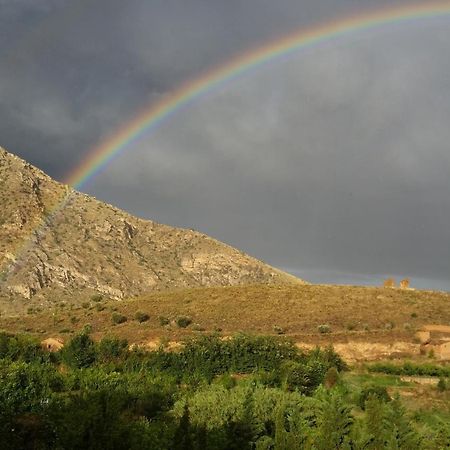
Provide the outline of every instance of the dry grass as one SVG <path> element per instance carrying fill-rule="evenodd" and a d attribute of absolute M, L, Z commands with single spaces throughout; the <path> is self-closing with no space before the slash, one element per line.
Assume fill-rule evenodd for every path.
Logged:
<path fill-rule="evenodd" d="M 111 333 L 126 338 L 131 342 L 141 343 L 159 339 L 179 340 L 188 335 L 217 331 L 227 334 L 238 332 L 265 334 L 277 334 L 277 327 L 282 328 L 286 335 L 298 341 L 314 343 L 360 341 L 392 342 L 396 340 L 412 341 L 415 330 L 426 324 L 450 324 L 449 294 L 436 292 L 364 287 L 311 285 L 284 285 L 278 286 L 253 285 L 236 287 L 199 288 L 153 293 L 145 296 L 124 301 L 92 301 L 84 307 L 66 304 L 64 308 L 56 306 L 52 309 L 19 316 L 0 316 L 0 327 L 12 331 L 26 331 L 44 336 L 65 337 L 90 323 L 96 337 Z M 193 323 L 186 328 L 177 327 L 176 320 L 180 316 L 189 316 Z M 127 322 L 117 325 L 112 322 L 113 311 L 122 314 L 128 318 Z M 151 318 L 142 324 L 134 319 L 137 310 L 147 314 Z M 317 328 L 323 324 L 329 325 L 330 333 L 321 334 Z M 169 319 L 169 325 L 161 325 L 160 317 Z"/>

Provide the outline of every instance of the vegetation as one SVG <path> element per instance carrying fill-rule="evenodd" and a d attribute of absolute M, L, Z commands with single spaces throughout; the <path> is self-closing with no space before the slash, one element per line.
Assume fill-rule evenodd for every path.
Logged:
<path fill-rule="evenodd" d="M 396 375 L 417 376 L 427 376 L 450 377 L 450 366 L 444 366 L 429 364 L 420 364 L 409 362 L 404 362 L 403 364 L 381 363 L 374 363 L 368 367 L 369 372 L 392 374 Z"/>
<path fill-rule="evenodd" d="M 0 318 L 0 328 L 14 332 L 30 330 L 45 330 L 47 336 L 57 336 L 61 328 L 69 328 L 77 332 L 88 321 L 98 335 L 107 334 L 111 327 L 111 315 L 113 311 L 129 318 L 114 332 L 133 343 L 139 335 L 138 342 L 155 341 L 162 336 L 168 337 L 170 341 L 179 341 L 188 335 L 198 333 L 194 324 L 199 324 L 207 331 L 221 330 L 228 335 L 244 330 L 250 333 L 270 335 L 284 334 L 300 342 L 311 344 L 333 342 L 346 342 L 350 331 L 353 339 L 368 342 L 390 343 L 396 340 L 410 342 L 414 339 L 414 332 L 425 325 L 450 323 L 449 294 L 391 289 L 360 287 L 307 285 L 303 286 L 274 286 L 251 285 L 245 286 L 186 289 L 176 289 L 148 294 L 142 297 L 127 299 L 119 302 L 105 297 L 99 302 L 89 297 L 90 308 L 80 308 L 82 302 L 64 297 L 68 307 L 57 309 L 57 316 L 48 315 L 48 309 L 36 304 L 26 305 L 33 308 L 31 314 L 23 314 L 18 321 L 17 314 L 11 315 L 7 311 L 17 305 L 16 301 L 6 301 L 4 312 Z M 178 316 L 192 317 L 192 324 L 185 328 L 179 327 L 175 321 Z M 136 311 L 141 311 L 150 317 L 143 328 L 135 318 Z M 329 326 L 329 333 L 319 333 L 319 324 Z M 398 325 L 388 330 L 384 325 L 390 321 Z M 414 319 L 410 318 L 413 312 L 419 315 Z M 412 328 L 404 327 L 405 323 L 410 323 Z"/>
<path fill-rule="evenodd" d="M 116 324 L 121 324 L 126 322 L 127 321 L 127 317 L 124 315 L 117 312 L 114 312 L 111 317 L 113 323 Z"/>
<path fill-rule="evenodd" d="M 137 311 L 134 316 L 135 320 L 141 323 L 148 321 L 150 318 L 150 316 L 146 313 L 140 312 L 142 311 Z"/>
<path fill-rule="evenodd" d="M 50 354 L 41 349 L 39 343 L 26 336 L 0 335 L 0 437 L 4 449 L 144 449 L 331 449 L 442 449 L 449 442 L 450 430 L 448 423 L 442 421 L 429 426 L 410 416 L 397 397 L 392 398 L 377 388 L 359 391 L 342 376 L 347 367 L 332 348 L 302 352 L 286 338 L 238 335 L 225 341 L 216 336 L 202 336 L 189 341 L 177 352 L 166 351 L 162 348 L 152 352 L 129 348 L 127 341 L 109 336 L 95 343 L 88 332 L 77 335 L 58 353 Z"/>
<path fill-rule="evenodd" d="M 179 328 L 185 328 L 189 326 L 192 322 L 192 318 L 188 316 L 178 316 L 175 321 Z"/>

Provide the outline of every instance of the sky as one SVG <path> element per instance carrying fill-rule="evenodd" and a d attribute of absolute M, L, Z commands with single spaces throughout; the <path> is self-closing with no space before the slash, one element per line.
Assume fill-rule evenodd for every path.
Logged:
<path fill-rule="evenodd" d="M 381 27 L 347 35 L 275 60 L 228 82 L 174 114 L 121 153 L 104 171 L 82 188 L 85 192 L 138 216 L 179 227 L 196 229 L 312 282 L 380 285 L 385 277 L 410 278 L 414 288 L 450 290 L 450 16 Z M 103 140 L 132 119 L 141 109 L 162 99 L 181 84 L 247 50 L 306 27 L 388 5 L 414 3 L 409 1 L 357 0 L 107 0 L 0 0 L 0 145 L 62 181 Z"/>

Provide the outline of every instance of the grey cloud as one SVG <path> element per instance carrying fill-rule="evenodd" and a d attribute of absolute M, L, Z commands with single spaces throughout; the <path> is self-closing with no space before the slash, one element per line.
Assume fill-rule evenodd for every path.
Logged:
<path fill-rule="evenodd" d="M 450 188 L 449 118 L 450 108 L 449 19 L 443 19 L 375 30 L 331 41 L 267 65 L 220 87 L 166 121 L 153 134 L 143 137 L 86 187 L 91 194 L 139 215 L 170 224 L 199 229 L 271 263 L 298 273 L 310 274 L 313 280 L 375 280 L 382 274 L 409 275 L 423 286 L 450 286 L 448 281 L 450 253 Z M 0 68 L 0 144 L 20 154 L 58 178 L 62 176 L 100 140 L 128 120 L 139 109 L 169 92 L 174 86 L 237 53 L 293 29 L 365 7 L 380 7 L 381 1 L 256 1 L 206 2 L 202 0 L 133 2 L 69 2 L 71 10 L 48 1 L 49 8 L 43 12 L 24 2 L 8 15 L 17 21 L 16 26 L 33 24 L 26 39 L 10 25 L 5 32 L 19 51 L 0 45 L 10 62 Z"/>

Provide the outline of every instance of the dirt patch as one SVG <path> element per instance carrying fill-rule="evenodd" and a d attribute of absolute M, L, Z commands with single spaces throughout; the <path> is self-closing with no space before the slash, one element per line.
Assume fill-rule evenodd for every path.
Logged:
<path fill-rule="evenodd" d="M 335 343 L 334 346 L 335 351 L 347 362 L 371 361 L 389 358 L 394 358 L 397 356 L 402 358 L 416 356 L 420 355 L 420 345 L 407 342 L 396 342 L 391 344 L 368 342 L 348 342 L 346 343 Z M 314 347 L 312 344 L 296 343 L 297 347 L 308 350 Z"/>
<path fill-rule="evenodd" d="M 450 326 L 442 325 L 424 325 L 422 328 L 424 331 L 435 332 L 450 334 Z"/>
<path fill-rule="evenodd" d="M 437 385 L 438 381 L 439 381 L 438 378 L 434 377 L 425 377 L 405 376 L 401 376 L 400 379 L 401 381 L 414 383 L 424 385 Z"/>
<path fill-rule="evenodd" d="M 49 351 L 50 352 L 56 352 L 60 350 L 60 349 L 64 347 L 64 343 L 61 339 L 53 338 L 48 338 L 42 341 L 41 342 L 41 347 L 45 350 Z"/>

